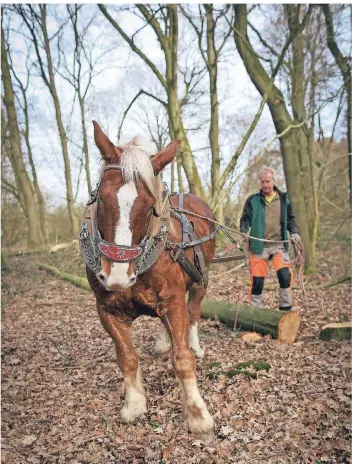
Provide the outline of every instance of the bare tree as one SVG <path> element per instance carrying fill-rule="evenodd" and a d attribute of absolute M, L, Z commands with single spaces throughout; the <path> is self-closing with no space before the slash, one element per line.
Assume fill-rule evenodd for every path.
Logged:
<path fill-rule="evenodd" d="M 112 25 L 129 45 L 134 52 L 143 60 L 152 71 L 160 83 L 167 97 L 162 103 L 168 112 L 170 135 L 174 140 L 176 138 L 181 140 L 180 151 L 180 156 L 189 186 L 190 192 L 204 198 L 205 194 L 199 174 L 195 162 L 182 118 L 181 109 L 181 100 L 178 96 L 178 20 L 177 5 L 172 4 L 166 5 L 158 5 L 136 4 L 137 8 L 146 22 L 145 26 L 151 26 L 155 33 L 159 42 L 165 58 L 165 73 L 163 74 L 158 68 L 136 44 L 135 41 L 136 32 L 133 37 L 129 37 L 121 27 L 118 21 L 114 20 L 107 10 L 104 5 L 98 4 L 99 8 Z"/>
<path fill-rule="evenodd" d="M 9 153 L 15 177 L 17 178 L 19 187 L 22 195 L 28 223 L 28 246 L 33 247 L 42 242 L 38 212 L 32 185 L 25 166 L 21 145 L 21 141 L 15 105 L 15 101 L 13 88 L 9 65 L 8 52 L 6 48 L 5 37 L 3 26 L 1 26 L 1 52 L 2 78 L 4 90 L 4 103 L 6 108 L 9 132 L 9 139 L 11 148 Z"/>
<path fill-rule="evenodd" d="M 308 149 L 307 126 L 303 111 L 301 111 L 301 96 L 299 92 L 295 94 L 296 100 L 292 105 L 295 109 L 298 120 L 292 118 L 289 112 L 282 93 L 272 81 L 260 61 L 249 40 L 247 29 L 248 28 L 247 5 L 235 5 L 235 27 L 234 36 L 237 48 L 249 75 L 253 83 L 262 96 L 267 95 L 267 101 L 276 130 L 277 134 L 284 134 L 279 137 L 289 197 L 301 228 L 301 235 L 306 249 L 306 270 L 311 270 L 314 266 L 310 230 L 308 221 L 309 215 L 307 204 L 308 185 L 303 182 L 308 180 L 309 170 L 309 160 L 307 154 Z M 290 19 L 290 35 L 294 34 L 293 38 L 296 57 L 297 61 L 301 52 L 299 36 L 306 25 L 312 10 L 309 8 L 301 22 L 299 16 L 300 4 L 295 11 L 287 10 L 294 14 Z M 300 80 L 301 66 L 293 75 L 299 81 L 295 86 L 298 90 Z"/>
<path fill-rule="evenodd" d="M 19 90 L 22 97 L 22 101 L 19 97 L 17 99 L 18 103 L 21 108 L 24 118 L 24 129 L 23 134 L 27 150 L 29 164 L 30 164 L 33 182 L 33 186 L 39 209 L 40 223 L 42 238 L 47 241 L 47 228 L 46 224 L 45 201 L 38 182 L 37 174 L 33 156 L 30 138 L 29 104 L 28 103 L 27 95 L 30 79 L 30 70 L 28 60 L 28 56 L 27 54 L 26 67 L 27 74 L 25 85 L 17 75 L 12 65 L 11 67 L 11 71 L 18 85 Z"/>
<path fill-rule="evenodd" d="M 51 47 L 51 40 L 49 37 L 47 26 L 47 5 L 43 4 L 38 6 L 38 10 L 34 5 L 19 5 L 14 7 L 24 21 L 29 31 L 34 47 L 38 62 L 37 65 L 41 76 L 51 95 L 55 110 L 56 122 L 58 128 L 64 164 L 64 170 L 66 185 L 66 198 L 71 227 L 72 236 L 76 237 L 78 233 L 78 220 L 74 208 L 74 201 L 71 174 L 70 158 L 69 158 L 67 134 L 63 122 L 62 114 L 56 86 Z"/>
<path fill-rule="evenodd" d="M 204 12 L 199 4 L 199 14 L 200 26 L 197 25 L 191 13 L 187 12 L 183 6 L 180 6 L 182 12 L 192 26 L 197 36 L 199 49 L 207 70 L 209 78 L 210 114 L 210 119 L 209 138 L 212 158 L 211 167 L 211 198 L 214 199 L 219 184 L 221 171 L 219 136 L 219 107 L 217 81 L 218 79 L 218 64 L 221 53 L 232 31 L 231 27 L 228 27 L 228 31 L 223 35 L 217 47 L 215 36 L 217 24 L 220 18 L 225 14 L 229 7 L 227 7 L 218 14 L 214 14 L 214 8 L 212 4 L 203 4 Z M 222 202 L 221 202 L 217 211 L 217 217 L 220 222 L 224 221 Z M 203 42 L 203 35 L 206 35 L 206 48 L 204 51 Z"/>

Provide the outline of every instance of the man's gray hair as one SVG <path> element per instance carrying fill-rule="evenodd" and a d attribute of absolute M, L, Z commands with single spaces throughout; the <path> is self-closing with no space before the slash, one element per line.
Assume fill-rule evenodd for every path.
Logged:
<path fill-rule="evenodd" d="M 262 173 L 267 173 L 265 172 L 271 173 L 274 181 L 275 181 L 276 177 L 276 173 L 274 169 L 270 168 L 271 167 L 264 166 L 260 171 L 258 176 L 260 180 L 260 178 Z"/>

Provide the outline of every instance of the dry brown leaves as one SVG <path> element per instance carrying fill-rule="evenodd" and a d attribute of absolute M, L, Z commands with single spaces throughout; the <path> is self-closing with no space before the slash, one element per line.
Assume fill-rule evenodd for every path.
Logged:
<path fill-rule="evenodd" d="M 93 295 L 52 278 L 46 272 L 35 269 L 35 257 L 12 257 L 9 264 L 13 270 L 3 277 L 2 394 L 2 462 L 9 464 L 30 463 L 239 463 L 350 463 L 349 433 L 351 428 L 350 349 L 348 342 L 321 342 L 317 340 L 320 325 L 342 320 L 350 315 L 350 287 L 343 284 L 326 291 L 308 291 L 309 305 L 306 309 L 301 290 L 295 292 L 297 310 L 302 314 L 303 322 L 298 341 L 291 346 L 284 346 L 265 336 L 255 344 L 244 343 L 235 332 L 214 321 L 201 321 L 201 340 L 207 353 L 197 367 L 200 390 L 216 422 L 216 435 L 212 444 L 206 444 L 188 433 L 183 421 L 180 395 L 169 357 L 158 358 L 152 353 L 158 321 L 142 317 L 135 324 L 135 343 L 139 353 L 149 402 L 148 413 L 132 426 L 120 423 L 119 411 L 123 403 L 122 376 L 116 365 L 114 347 L 97 318 Z M 249 271 L 243 270 L 221 277 L 224 269 L 214 268 L 208 297 L 236 302 L 246 302 L 249 288 L 243 285 Z M 207 375 L 213 362 L 221 363 L 223 370 L 230 369 L 234 364 L 252 359 L 266 359 L 272 367 L 268 372 L 260 371 L 257 380 L 251 380 L 242 374 L 230 379 L 222 375 L 211 381 Z M 70 272 L 83 273 L 79 258 L 71 250 L 39 258 Z M 322 256 L 320 273 L 309 277 L 313 281 L 325 281 L 342 272 L 344 258 L 340 252 L 340 261 L 334 264 L 327 253 Z M 265 302 L 268 307 L 276 307 L 277 292 L 266 292 Z M 276 282 L 273 272 L 268 281 Z"/>

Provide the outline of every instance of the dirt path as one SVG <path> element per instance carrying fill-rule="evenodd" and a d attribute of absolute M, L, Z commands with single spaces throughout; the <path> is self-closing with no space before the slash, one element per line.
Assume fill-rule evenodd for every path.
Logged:
<path fill-rule="evenodd" d="M 149 411 L 134 425 L 123 425 L 118 417 L 123 398 L 121 386 L 122 377 L 116 365 L 113 344 L 103 330 L 96 314 L 93 295 L 50 277 L 45 271 L 37 271 L 33 256 L 9 259 L 11 271 L 4 276 L 2 298 L 3 309 L 2 366 L 2 462 L 9 464 L 32 463 L 238 463 L 349 463 L 350 401 L 350 348 L 347 342 L 322 343 L 314 339 L 299 340 L 292 346 L 281 345 L 266 337 L 256 344 L 245 344 L 229 329 L 213 321 L 201 321 L 201 338 L 207 354 L 197 367 L 200 390 L 216 421 L 216 436 L 213 442 L 207 445 L 188 434 L 182 417 L 180 393 L 174 377 L 169 357 L 157 358 L 152 354 L 158 320 L 140 318 L 135 324 L 135 344 L 140 354 L 144 380 L 149 393 Z M 320 294 L 308 295 L 313 308 L 309 314 L 297 304 L 304 317 L 301 335 L 315 335 L 320 322 L 338 320 L 348 313 L 349 292 L 344 285 Z M 245 299 L 247 291 L 236 275 L 229 275 L 224 279 L 220 272 L 213 274 L 209 296 L 237 301 Z M 259 371 L 257 380 L 242 374 L 232 377 L 208 375 L 218 369 L 212 363 L 221 363 L 221 370 L 227 371 L 237 363 L 252 360 L 265 359 L 271 366 L 270 371 Z M 266 295 L 266 302 L 271 304 L 274 296 Z M 298 303 L 302 303 L 302 295 L 298 295 Z"/>

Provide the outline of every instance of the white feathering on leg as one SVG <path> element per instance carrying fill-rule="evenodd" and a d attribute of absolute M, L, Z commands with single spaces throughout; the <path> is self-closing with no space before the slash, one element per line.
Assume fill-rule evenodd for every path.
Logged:
<path fill-rule="evenodd" d="M 197 322 L 191 326 L 189 332 L 189 336 L 190 346 L 193 351 L 198 358 L 202 358 L 204 355 L 204 350 L 201 348 L 199 340 L 198 328 L 198 324 Z"/>
<path fill-rule="evenodd" d="M 158 337 L 155 344 L 154 351 L 158 354 L 163 354 L 168 352 L 171 348 L 171 342 L 169 334 L 167 330 L 163 324 L 161 324 L 159 330 Z"/>
<path fill-rule="evenodd" d="M 146 397 L 144 392 L 144 388 L 142 384 L 140 371 L 140 367 L 138 367 L 136 378 L 132 381 L 126 377 L 125 378 L 126 395 L 125 396 L 125 404 L 121 410 L 121 418 L 123 422 L 132 422 L 136 419 L 142 415 L 147 412 L 147 406 Z"/>

